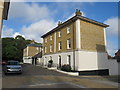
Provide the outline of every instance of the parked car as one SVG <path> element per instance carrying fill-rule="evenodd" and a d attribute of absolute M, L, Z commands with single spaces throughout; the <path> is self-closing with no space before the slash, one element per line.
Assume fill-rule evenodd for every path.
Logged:
<path fill-rule="evenodd" d="M 11 60 L 9 61 L 8 61 L 4 67 L 4 72 L 5 74 L 12 73 L 22 73 L 22 67 L 19 62 L 20 61 Z"/>

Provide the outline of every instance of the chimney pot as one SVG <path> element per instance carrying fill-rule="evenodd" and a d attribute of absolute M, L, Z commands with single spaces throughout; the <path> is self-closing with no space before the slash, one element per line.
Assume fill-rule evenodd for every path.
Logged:
<path fill-rule="evenodd" d="M 75 14 L 78 15 L 82 16 L 82 12 L 81 14 L 80 10 L 76 9 L 76 10 Z"/>
<path fill-rule="evenodd" d="M 60 21 L 58 21 L 58 26 L 62 24 L 62 22 Z"/>

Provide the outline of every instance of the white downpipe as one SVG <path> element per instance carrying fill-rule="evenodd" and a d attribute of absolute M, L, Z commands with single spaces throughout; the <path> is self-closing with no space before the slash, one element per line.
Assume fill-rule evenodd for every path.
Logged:
<path fill-rule="evenodd" d="M 76 21 L 76 47 L 77 49 L 81 49 L 81 40 L 80 37 L 81 39 L 80 34 L 80 20 L 78 18 Z"/>
<path fill-rule="evenodd" d="M 106 35 L 106 29 L 104 27 L 104 37 L 105 47 L 105 51 L 106 49 L 107 44 Z"/>

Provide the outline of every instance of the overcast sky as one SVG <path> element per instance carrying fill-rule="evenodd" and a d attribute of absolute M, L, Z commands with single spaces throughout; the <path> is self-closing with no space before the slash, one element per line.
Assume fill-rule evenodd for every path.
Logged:
<path fill-rule="evenodd" d="M 110 27 L 106 29 L 107 41 L 107 51 L 108 51 L 110 55 L 114 55 L 114 54 L 118 48 L 118 3 L 116 2 L 76 2 L 11 2 L 9 12 L 8 20 L 4 21 L 3 24 L 2 37 L 14 37 L 17 35 L 21 35 L 26 38 L 29 39 L 33 39 L 38 42 L 42 42 L 41 35 L 42 35 L 51 30 L 55 27 L 57 26 L 57 22 L 60 20 L 63 22 L 74 15 L 75 11 L 76 8 L 80 9 L 85 17 L 110 25 Z"/>

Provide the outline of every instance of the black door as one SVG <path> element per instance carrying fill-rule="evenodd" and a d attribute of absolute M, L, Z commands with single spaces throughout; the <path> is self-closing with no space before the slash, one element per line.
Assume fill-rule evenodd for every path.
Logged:
<path fill-rule="evenodd" d="M 59 69 L 61 66 L 61 56 L 59 56 Z"/>

